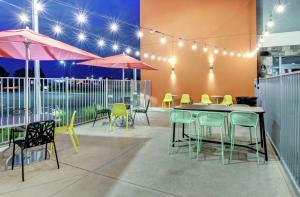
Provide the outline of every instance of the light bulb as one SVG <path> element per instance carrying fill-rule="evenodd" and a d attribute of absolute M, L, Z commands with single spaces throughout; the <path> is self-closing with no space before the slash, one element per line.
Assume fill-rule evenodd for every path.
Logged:
<path fill-rule="evenodd" d="M 196 42 L 193 42 L 192 46 L 192 50 L 195 50 L 193 51 L 197 50 L 198 47 Z"/>
<path fill-rule="evenodd" d="M 117 32 L 119 29 L 119 25 L 115 22 L 114 22 L 110 24 L 110 31 L 113 33 Z"/>
<path fill-rule="evenodd" d="M 167 60 L 167 58 L 164 57 L 163 60 L 165 63 Z"/>
<path fill-rule="evenodd" d="M 276 10 L 277 13 L 283 13 L 285 10 L 285 5 L 281 3 L 277 5 L 275 10 Z"/>
<path fill-rule="evenodd" d="M 77 13 L 76 16 L 76 20 L 79 25 L 85 24 L 87 21 L 87 16 L 85 12 L 83 11 L 81 11 Z"/>
<path fill-rule="evenodd" d="M 62 29 L 60 25 L 56 24 L 57 25 L 53 26 L 53 30 L 54 34 L 58 34 L 57 35 L 62 33 Z"/>
<path fill-rule="evenodd" d="M 40 1 L 36 3 L 35 7 L 38 12 L 43 12 L 45 8 L 44 4 Z"/>
<path fill-rule="evenodd" d="M 98 46 L 101 48 L 105 46 L 105 41 L 103 39 L 99 39 L 97 42 Z"/>
<path fill-rule="evenodd" d="M 206 52 L 204 53 L 208 52 L 208 47 L 206 46 L 203 47 L 203 52 Z"/>
<path fill-rule="evenodd" d="M 119 49 L 119 45 L 115 43 L 112 45 L 112 47 L 113 51 L 117 51 Z"/>
<path fill-rule="evenodd" d="M 241 53 L 237 53 L 237 56 L 240 57 L 241 57 Z"/>
<path fill-rule="evenodd" d="M 227 51 L 224 49 L 222 54 L 225 55 L 227 55 Z"/>
<path fill-rule="evenodd" d="M 162 36 L 160 39 L 161 44 L 165 44 L 167 40 L 165 36 Z"/>
<path fill-rule="evenodd" d="M 182 48 L 184 45 L 184 43 L 182 39 L 179 39 L 178 43 L 178 47 Z"/>
<path fill-rule="evenodd" d="M 159 56 L 157 58 L 158 61 L 161 61 L 162 58 Z"/>
<path fill-rule="evenodd" d="M 29 22 L 29 18 L 26 13 L 21 13 L 21 15 L 20 13 L 18 17 L 20 21 L 20 22 L 25 24 Z"/>
<path fill-rule="evenodd" d="M 218 48 L 215 48 L 214 51 L 215 54 L 218 54 L 219 51 Z"/>
<path fill-rule="evenodd" d="M 135 54 L 135 56 L 138 56 L 136 57 L 140 56 L 140 52 L 138 51 L 136 51 Z"/>
<path fill-rule="evenodd" d="M 86 39 L 86 35 L 82 32 L 78 34 L 78 37 L 77 37 L 80 42 L 87 40 Z"/>
<path fill-rule="evenodd" d="M 132 50 L 130 49 L 132 48 L 127 47 L 125 50 L 126 53 L 129 54 L 130 54 Z"/>
<path fill-rule="evenodd" d="M 136 36 L 139 38 L 142 38 L 144 34 L 142 34 L 144 33 L 140 30 L 136 32 Z"/>
<path fill-rule="evenodd" d="M 267 23 L 267 25 L 270 29 L 271 28 L 274 26 L 274 21 L 273 20 L 269 20 Z"/>
<path fill-rule="evenodd" d="M 153 60 L 157 57 L 155 55 L 151 55 L 151 59 Z"/>
<path fill-rule="evenodd" d="M 144 53 L 144 58 L 148 58 L 149 56 L 149 54 L 148 53 Z"/>
<path fill-rule="evenodd" d="M 234 56 L 236 54 L 234 52 L 230 52 L 230 56 Z"/>

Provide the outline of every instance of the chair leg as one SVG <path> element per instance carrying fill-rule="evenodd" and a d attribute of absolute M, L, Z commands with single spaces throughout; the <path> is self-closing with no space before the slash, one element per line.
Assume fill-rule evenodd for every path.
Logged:
<path fill-rule="evenodd" d="M 225 164 L 224 159 L 224 145 L 223 136 L 223 132 L 224 128 L 222 126 L 220 129 L 221 144 L 221 150 L 222 160 L 223 166 Z"/>
<path fill-rule="evenodd" d="M 56 147 L 55 142 L 53 142 L 54 149 L 56 158 L 57 166 L 58 170 L 60 168 L 59 164 L 59 160 L 58 159 Z"/>
<path fill-rule="evenodd" d="M 71 129 L 68 129 L 68 133 L 70 137 L 73 147 L 74 151 L 77 152 L 78 152 L 78 151 L 75 140 L 74 140 Z"/>
<path fill-rule="evenodd" d="M 77 146 L 79 146 L 79 141 L 77 136 L 75 132 L 75 130 L 73 127 L 72 130 L 73 137 L 75 140 Z"/>
<path fill-rule="evenodd" d="M 133 120 L 133 124 L 134 124 L 136 115 L 136 111 L 134 114 Z"/>
<path fill-rule="evenodd" d="M 22 173 L 22 180 L 24 183 L 24 161 L 23 148 L 21 148 L 21 159 Z"/>
<path fill-rule="evenodd" d="M 93 124 L 93 128 L 97 119 L 98 114 L 96 113 Z"/>
<path fill-rule="evenodd" d="M 230 152 L 230 156 L 229 161 L 233 160 L 232 159 L 232 153 L 234 148 L 235 134 L 235 128 L 232 124 L 231 128 L 231 132 L 230 130 L 231 136 L 231 141 Z"/>
<path fill-rule="evenodd" d="M 128 122 L 129 116 L 130 115 L 126 114 L 126 128 L 128 131 Z"/>
<path fill-rule="evenodd" d="M 11 146 L 11 142 L 12 134 L 12 129 L 10 129 L 9 134 L 9 148 Z"/>
<path fill-rule="evenodd" d="M 188 124 L 187 127 L 189 135 L 189 157 L 192 158 L 192 153 L 191 140 L 191 133 L 190 124 Z"/>
<path fill-rule="evenodd" d="M 45 149 L 45 160 L 47 160 L 47 146 L 48 144 L 46 142 Z"/>
<path fill-rule="evenodd" d="M 15 143 L 13 143 L 13 150 L 12 161 L 11 170 L 15 169 L 14 168 L 15 152 Z"/>
<path fill-rule="evenodd" d="M 254 127 L 255 136 L 256 144 L 256 154 L 258 166 L 260 164 L 259 153 L 258 137 L 257 133 L 257 129 L 258 128 Z"/>
<path fill-rule="evenodd" d="M 149 119 L 147 113 L 145 113 L 147 120 L 149 127 L 150 125 Z"/>
<path fill-rule="evenodd" d="M 252 145 L 252 134 L 251 127 L 249 127 L 250 137 L 250 142 Z"/>
<path fill-rule="evenodd" d="M 173 133 L 172 128 L 172 127 L 171 125 L 170 130 L 169 141 L 168 150 L 168 154 L 170 154 L 170 150 L 172 146 L 172 140 L 173 136 L 172 131 Z M 174 124 L 170 124 L 172 125 Z"/>

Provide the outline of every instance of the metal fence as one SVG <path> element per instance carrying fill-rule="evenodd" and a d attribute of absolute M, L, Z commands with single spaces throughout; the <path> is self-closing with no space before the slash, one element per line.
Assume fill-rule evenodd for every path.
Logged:
<path fill-rule="evenodd" d="M 259 88 L 256 92 L 258 98 L 258 102 L 263 106 L 266 112 L 265 116 L 266 130 L 279 155 L 282 162 L 292 179 L 299 193 L 300 183 L 300 72 L 294 73 L 260 80 Z"/>
<path fill-rule="evenodd" d="M 111 80 L 105 79 L 101 80 L 93 79 L 54 78 L 45 78 L 38 80 L 30 77 L 29 82 L 29 109 L 30 113 L 37 113 L 39 108 L 36 95 L 40 95 L 38 100 L 40 100 L 41 106 L 40 112 L 46 114 L 52 114 L 59 117 L 59 123 L 57 124 L 63 125 L 67 124 L 73 111 L 77 112 L 75 124 L 80 124 L 92 121 L 95 115 L 96 108 L 108 108 L 114 103 L 119 102 L 123 102 L 132 108 L 137 106 L 141 107 L 145 106 L 147 101 L 151 95 L 151 81 L 117 80 Z M 25 78 L 0 78 L 0 118 L 22 113 L 24 110 L 24 86 Z M 7 142 L 8 138 L 8 129 L 0 129 L 0 145 Z"/>

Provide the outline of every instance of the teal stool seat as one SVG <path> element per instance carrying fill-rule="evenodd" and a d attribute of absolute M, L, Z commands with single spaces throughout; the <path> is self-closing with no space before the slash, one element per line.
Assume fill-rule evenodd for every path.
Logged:
<path fill-rule="evenodd" d="M 208 128 L 214 127 L 218 127 L 220 130 L 221 148 L 222 162 L 224 165 L 224 146 L 223 133 L 225 129 L 226 125 L 226 121 L 225 117 L 227 117 L 227 114 L 225 113 L 213 112 L 206 112 L 202 111 L 198 113 L 197 120 L 199 126 L 197 138 L 197 161 L 199 158 L 199 154 L 203 137 L 205 136 L 204 131 L 205 131 L 205 127 L 210 127 Z"/>
<path fill-rule="evenodd" d="M 259 150 L 258 141 L 257 126 L 259 118 L 257 113 L 251 112 L 247 112 L 237 111 L 233 111 L 235 112 L 231 112 L 229 116 L 230 120 L 230 127 L 231 133 L 230 131 L 231 136 L 230 139 L 231 143 L 230 152 L 230 161 L 232 158 L 232 152 L 234 148 L 235 138 L 235 128 L 237 125 L 240 126 L 249 127 L 250 129 L 253 128 L 255 133 L 256 151 L 257 162 L 259 165 Z"/>

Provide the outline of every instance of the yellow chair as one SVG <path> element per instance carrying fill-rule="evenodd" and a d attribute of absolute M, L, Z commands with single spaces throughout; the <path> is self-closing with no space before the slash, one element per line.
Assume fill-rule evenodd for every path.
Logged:
<path fill-rule="evenodd" d="M 233 104 L 233 100 L 231 95 L 225 95 L 222 102 L 219 104 L 223 105 L 227 105 L 228 106 Z"/>
<path fill-rule="evenodd" d="M 208 104 L 212 104 L 212 101 L 210 99 L 208 94 L 203 94 L 201 97 L 201 103 Z"/>
<path fill-rule="evenodd" d="M 75 119 L 76 111 L 74 111 L 71 118 L 69 125 L 58 127 L 55 128 L 55 134 L 54 138 L 56 139 L 56 137 L 62 134 L 68 133 L 70 137 L 73 147 L 74 151 L 77 152 L 78 152 L 78 150 L 79 142 L 74 129 L 74 123 Z M 51 144 L 50 147 L 50 152 L 52 153 L 53 148 L 53 144 Z"/>
<path fill-rule="evenodd" d="M 162 108 L 164 108 L 166 103 L 167 104 L 168 104 L 169 109 L 171 107 L 171 103 L 173 102 L 172 94 L 170 93 L 166 93 L 162 102 Z"/>
<path fill-rule="evenodd" d="M 180 101 L 180 104 L 188 104 L 192 103 L 191 99 L 189 94 L 183 94 Z"/>
<path fill-rule="evenodd" d="M 110 131 L 112 128 L 112 123 L 115 127 L 116 121 L 116 119 L 119 117 L 125 116 L 126 120 L 126 129 L 128 129 L 128 115 L 129 117 L 126 107 L 127 106 L 123 103 L 115 103 L 112 107 L 111 113 L 110 124 Z"/>

